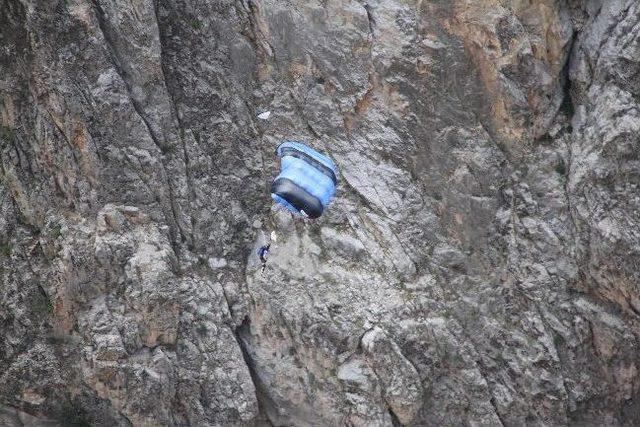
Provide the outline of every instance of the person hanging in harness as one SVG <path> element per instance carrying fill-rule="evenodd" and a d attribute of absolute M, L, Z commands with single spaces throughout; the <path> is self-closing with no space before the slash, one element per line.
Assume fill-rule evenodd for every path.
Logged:
<path fill-rule="evenodd" d="M 265 245 L 258 249 L 258 255 L 262 264 L 261 271 L 262 274 L 264 274 L 266 267 L 267 259 L 271 243 L 269 243 Z"/>

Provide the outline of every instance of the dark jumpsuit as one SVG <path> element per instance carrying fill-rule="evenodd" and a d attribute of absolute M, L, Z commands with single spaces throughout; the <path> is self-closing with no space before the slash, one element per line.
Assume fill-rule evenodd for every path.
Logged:
<path fill-rule="evenodd" d="M 262 270 L 263 272 L 266 267 L 267 257 L 269 252 L 270 244 L 266 244 L 268 245 L 263 246 L 258 250 L 258 254 L 261 262 L 262 264 Z"/>

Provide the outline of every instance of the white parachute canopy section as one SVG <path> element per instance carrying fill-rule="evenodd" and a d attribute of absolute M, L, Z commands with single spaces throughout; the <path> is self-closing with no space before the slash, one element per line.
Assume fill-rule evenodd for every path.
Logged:
<path fill-rule="evenodd" d="M 257 115 L 258 118 L 264 120 L 266 120 L 270 117 L 271 113 L 270 111 L 265 111 Z"/>

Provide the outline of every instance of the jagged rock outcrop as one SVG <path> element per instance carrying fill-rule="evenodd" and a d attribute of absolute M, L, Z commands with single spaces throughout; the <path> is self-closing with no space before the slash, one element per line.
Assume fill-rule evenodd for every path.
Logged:
<path fill-rule="evenodd" d="M 220 0 L 216 2 L 152 0 L 2 0 L 0 10 L 0 424 L 17 425 L 320 425 L 634 425 L 639 418 L 640 254 L 640 91 L 640 4 L 633 0 L 317 0 Z M 330 154 L 341 171 L 337 197 L 319 221 L 302 221 L 272 207 L 267 190 L 278 168 L 273 148 L 284 138 L 302 140 Z M 255 250 L 274 230 L 277 236 L 265 275 L 261 275 Z M 264 110 L 273 112 L 266 122 L 255 117 Z"/>

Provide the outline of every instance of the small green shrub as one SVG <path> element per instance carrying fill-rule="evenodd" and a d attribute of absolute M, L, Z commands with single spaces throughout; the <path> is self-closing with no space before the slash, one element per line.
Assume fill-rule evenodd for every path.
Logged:
<path fill-rule="evenodd" d="M 196 327 L 196 329 L 197 333 L 202 336 L 204 336 L 207 334 L 208 330 L 207 326 L 205 324 L 201 323 Z"/>
<path fill-rule="evenodd" d="M 362 329 L 363 328 L 365 323 L 365 319 L 361 317 L 358 317 L 355 321 L 355 325 L 358 329 Z"/>
<path fill-rule="evenodd" d="M 537 143 L 541 145 L 545 145 L 547 146 L 552 144 L 553 142 L 553 138 L 547 133 L 537 139 Z"/>
<path fill-rule="evenodd" d="M 0 148 L 6 147 L 7 146 L 13 142 L 15 138 L 15 131 L 11 128 L 7 126 L 1 125 L 0 126 Z"/>
<path fill-rule="evenodd" d="M 563 159 L 559 159 L 559 160 L 555 167 L 555 171 L 559 174 L 564 176 L 566 174 L 567 170 L 565 161 Z"/>
<path fill-rule="evenodd" d="M 56 239 L 60 237 L 61 235 L 61 230 L 62 226 L 59 224 L 57 224 L 53 226 L 51 230 L 51 235 L 53 239 Z"/>
<path fill-rule="evenodd" d="M 31 310 L 35 315 L 40 316 L 46 316 L 52 312 L 52 305 L 44 291 L 39 288 L 33 295 L 31 299 Z"/>
<path fill-rule="evenodd" d="M 570 96 L 567 94 L 564 98 L 561 104 L 560 109 L 560 110 L 568 116 L 571 117 L 575 114 L 575 108 L 572 100 Z"/>
<path fill-rule="evenodd" d="M 10 257 L 12 252 L 11 247 L 8 242 L 3 242 L 5 243 L 0 243 L 0 256 L 2 256 L 8 258 Z"/>
<path fill-rule="evenodd" d="M 558 347 L 561 346 L 565 343 L 565 339 L 560 335 L 559 334 L 555 334 L 553 340 L 554 346 Z"/>
<path fill-rule="evenodd" d="M 76 427 L 90 427 L 91 423 L 87 416 L 87 415 L 83 408 L 82 408 L 70 401 L 63 404 L 60 411 L 59 420 L 63 426 Z"/>

